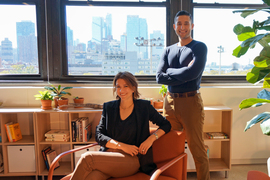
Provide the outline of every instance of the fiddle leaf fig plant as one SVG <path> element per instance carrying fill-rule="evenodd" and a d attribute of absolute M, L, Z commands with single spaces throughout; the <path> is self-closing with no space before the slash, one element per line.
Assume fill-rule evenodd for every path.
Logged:
<path fill-rule="evenodd" d="M 242 18 L 245 18 L 258 12 L 266 12 L 265 20 L 261 22 L 254 20 L 252 26 L 245 26 L 241 24 L 236 24 L 233 30 L 237 36 L 238 40 L 242 42 L 240 45 L 233 50 L 233 56 L 240 57 L 244 55 L 250 49 L 254 48 L 256 44 L 262 45 L 262 49 L 259 55 L 253 60 L 254 66 L 251 71 L 246 74 L 246 79 L 249 83 L 256 84 L 263 81 L 263 87 L 264 89 L 257 94 L 257 98 L 252 98 L 244 99 L 239 105 L 240 110 L 252 107 L 258 107 L 268 103 L 270 103 L 270 92 L 264 88 L 270 88 L 270 48 L 269 44 L 270 40 L 270 16 L 268 16 L 270 13 L 270 0 L 262 0 L 268 7 L 261 8 L 255 9 L 249 9 L 233 11 L 235 13 L 241 13 Z M 244 131 L 246 131 L 253 126 L 259 122 L 261 129 L 264 135 L 270 135 L 270 112 L 264 112 L 257 115 L 248 121 Z"/>

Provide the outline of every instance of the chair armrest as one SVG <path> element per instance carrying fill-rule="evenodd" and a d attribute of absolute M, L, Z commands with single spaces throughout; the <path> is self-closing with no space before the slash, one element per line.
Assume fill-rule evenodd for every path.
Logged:
<path fill-rule="evenodd" d="M 187 154 L 185 153 L 182 154 L 176 157 L 167 163 L 156 170 L 152 175 L 150 179 L 151 180 L 157 180 L 160 174 L 174 164 L 181 159 L 187 157 Z"/>
<path fill-rule="evenodd" d="M 54 169 L 56 164 L 62 157 L 75 152 L 88 148 L 98 145 L 98 143 L 94 143 L 92 144 L 86 145 L 81 147 L 69 150 L 64 152 L 60 154 L 55 158 L 50 166 L 49 172 L 48 175 L 48 179 L 46 180 L 52 180 L 53 174 Z"/>

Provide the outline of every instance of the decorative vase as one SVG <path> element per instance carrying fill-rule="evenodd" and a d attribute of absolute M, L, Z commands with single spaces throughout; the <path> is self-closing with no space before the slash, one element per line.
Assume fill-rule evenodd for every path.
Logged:
<path fill-rule="evenodd" d="M 60 98 L 62 99 L 58 99 L 58 108 L 62 110 L 69 108 L 67 107 L 69 106 L 62 106 L 64 105 L 68 105 L 68 98 Z"/>
<path fill-rule="evenodd" d="M 163 107 L 163 101 L 154 101 L 154 108 L 158 109 L 162 109 Z"/>
<path fill-rule="evenodd" d="M 84 98 L 75 98 L 73 99 L 74 103 L 79 104 L 83 104 L 84 102 Z M 83 106 L 77 106 L 79 105 L 75 106 L 75 108 L 83 108 Z"/>
<path fill-rule="evenodd" d="M 52 100 L 41 100 L 42 107 L 40 107 L 44 110 L 47 110 L 52 109 L 51 103 L 52 105 Z"/>

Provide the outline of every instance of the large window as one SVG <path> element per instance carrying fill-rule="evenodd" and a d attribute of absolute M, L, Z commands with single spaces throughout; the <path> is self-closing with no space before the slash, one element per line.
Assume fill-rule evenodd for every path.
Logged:
<path fill-rule="evenodd" d="M 139 75 L 155 75 L 158 64 L 160 60 L 160 56 L 166 45 L 166 7 L 110 6 L 89 6 L 67 5 L 65 10 L 66 14 L 66 38 L 68 69 L 68 75 L 74 76 L 79 75 L 91 76 L 104 75 L 114 75 L 121 71 L 129 71 L 134 74 Z"/>
<path fill-rule="evenodd" d="M 0 77 L 4 75 L 27 74 L 39 74 L 38 48 L 37 41 L 37 30 L 36 9 L 36 5 L 33 5 L 25 3 L 20 5 L 10 5 L 0 4 L 0 26 L 1 24 L 0 33 Z"/>
<path fill-rule="evenodd" d="M 254 19 L 261 21 L 266 20 L 266 16 L 261 13 L 257 13 L 244 19 L 240 15 L 240 13 L 233 13 L 234 10 L 238 10 L 240 9 L 247 8 L 246 4 L 245 5 L 241 5 L 244 1 L 238 0 L 229 2 L 220 0 L 218 2 L 213 3 L 213 1 L 207 0 L 193 0 L 196 2 L 200 2 L 196 4 L 193 10 L 194 28 L 194 39 L 202 41 L 207 45 L 208 49 L 208 54 L 206 67 L 203 76 L 244 76 L 252 69 L 253 65 L 253 59 L 258 55 L 262 48 L 259 44 L 253 49 L 248 51 L 245 55 L 240 58 L 236 58 L 236 57 L 232 55 L 234 49 L 242 43 L 237 39 L 237 37 L 233 31 L 234 26 L 240 23 L 246 26 L 252 26 Z M 245 1 L 247 3 L 251 3 L 248 8 L 253 9 L 251 8 L 262 4 L 262 0 Z M 218 4 L 221 3 L 231 3 L 230 5 L 226 4 Z M 200 3 L 208 3 L 209 4 L 198 4 Z M 254 5 L 255 2 L 258 5 Z"/>
<path fill-rule="evenodd" d="M 173 17 L 179 10 L 183 9 L 192 13 L 194 23 L 193 38 L 203 42 L 208 46 L 207 64 L 203 75 L 202 82 L 215 82 L 223 79 L 233 82 L 240 81 L 245 82 L 245 75 L 253 66 L 253 60 L 258 54 L 261 49 L 260 44 L 240 58 L 236 58 L 232 55 L 233 49 L 241 45 L 233 31 L 233 27 L 237 24 L 252 25 L 253 19 L 259 19 L 266 16 L 260 14 L 256 14 L 245 19 L 241 18 L 239 13 L 233 14 L 234 10 L 264 6 L 261 0 L 182 0 L 176 1 L 164 0 L 59 0 L 0 0 L 0 82 L 12 80 L 18 81 L 25 80 L 45 80 L 67 82 L 87 81 L 100 82 L 111 81 L 119 71 L 129 71 L 137 76 L 140 81 L 155 82 L 155 76 L 160 57 L 166 47 L 179 41 L 173 29 Z"/>

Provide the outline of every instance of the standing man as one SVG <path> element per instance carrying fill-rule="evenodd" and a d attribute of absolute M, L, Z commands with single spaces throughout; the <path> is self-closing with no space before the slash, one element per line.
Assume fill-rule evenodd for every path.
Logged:
<path fill-rule="evenodd" d="M 161 57 L 161 60 L 157 72 L 156 79 L 158 83 L 168 85 L 168 93 L 165 99 L 163 112 L 165 117 L 171 122 L 172 129 L 177 130 L 185 130 L 187 142 L 195 162 L 198 180 L 209 180 L 210 178 L 208 157 L 205 149 L 203 133 L 204 115 L 204 108 L 201 96 L 199 91 L 202 75 L 205 67 L 207 54 L 207 48 L 205 44 L 201 42 L 193 40 L 191 36 L 191 32 L 194 26 L 192 22 L 191 14 L 186 11 L 180 11 L 175 15 L 173 27 L 179 40 L 179 42 L 168 47 L 166 49 Z"/>

